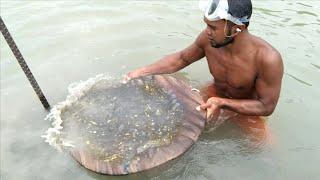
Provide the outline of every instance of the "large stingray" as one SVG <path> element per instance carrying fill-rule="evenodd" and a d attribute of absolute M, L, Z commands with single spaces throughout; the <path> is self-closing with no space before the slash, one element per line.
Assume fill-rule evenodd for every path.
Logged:
<path fill-rule="evenodd" d="M 149 169 L 164 163 L 184 153 L 197 139 L 204 127 L 205 123 L 205 117 L 195 109 L 201 102 L 201 97 L 198 92 L 193 92 L 187 81 L 172 76 L 164 75 L 158 75 L 132 80 L 125 84 L 107 79 L 102 78 L 92 83 L 87 89 L 71 99 L 71 103 L 59 105 L 52 110 L 50 118 L 55 118 L 54 126 L 59 128 L 49 129 L 46 137 L 50 144 L 59 144 L 66 150 L 81 164 L 87 168 L 96 172 L 113 175 L 117 175 L 133 173 Z M 56 129 L 60 130 L 54 134 L 60 134 L 52 139 L 52 132 L 57 131 Z M 58 122 L 56 118 L 60 118 Z"/>

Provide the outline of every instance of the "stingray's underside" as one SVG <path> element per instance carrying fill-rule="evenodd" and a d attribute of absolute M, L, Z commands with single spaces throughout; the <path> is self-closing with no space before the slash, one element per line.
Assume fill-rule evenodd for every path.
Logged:
<path fill-rule="evenodd" d="M 196 141 L 204 126 L 205 121 L 201 114 L 195 109 L 201 101 L 201 97 L 198 93 L 192 92 L 190 87 L 186 81 L 180 80 L 172 76 L 158 76 L 133 80 L 125 84 L 117 83 L 111 83 L 106 80 L 99 81 L 83 96 L 77 101 L 70 106 L 64 109 L 61 113 L 62 124 L 63 128 L 62 132 L 63 138 L 73 143 L 74 147 L 69 150 L 74 158 L 82 165 L 91 170 L 101 173 L 113 175 L 127 174 L 142 171 L 157 166 L 178 156 L 184 152 Z"/>

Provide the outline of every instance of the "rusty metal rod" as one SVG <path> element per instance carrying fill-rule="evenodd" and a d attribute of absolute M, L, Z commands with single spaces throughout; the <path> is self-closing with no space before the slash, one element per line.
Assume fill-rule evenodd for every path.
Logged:
<path fill-rule="evenodd" d="M 11 50 L 15 56 L 17 60 L 23 71 L 27 77 L 30 83 L 37 95 L 45 109 L 49 110 L 50 108 L 50 106 L 46 98 L 40 88 L 38 84 L 28 66 L 22 55 L 19 50 L 2 19 L 1 15 L 0 18 L 0 28 L 1 32 L 9 46 Z"/>

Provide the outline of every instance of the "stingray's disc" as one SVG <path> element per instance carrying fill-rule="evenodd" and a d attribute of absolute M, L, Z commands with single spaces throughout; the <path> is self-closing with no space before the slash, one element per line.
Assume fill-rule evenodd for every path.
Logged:
<path fill-rule="evenodd" d="M 62 110 L 60 115 L 62 122 L 61 138 L 65 142 L 70 142 L 73 147 L 67 149 L 76 160 L 85 167 L 93 171 L 105 174 L 114 175 L 119 175 L 133 173 L 149 169 L 164 163 L 184 153 L 197 139 L 204 127 L 205 119 L 201 113 L 195 109 L 201 102 L 201 96 L 196 92 L 191 91 L 191 88 L 186 81 L 170 76 L 162 76 L 158 75 L 152 77 L 133 80 L 126 84 L 116 83 L 111 83 L 107 80 L 102 80 L 96 83 L 83 95 L 78 100 Z"/>

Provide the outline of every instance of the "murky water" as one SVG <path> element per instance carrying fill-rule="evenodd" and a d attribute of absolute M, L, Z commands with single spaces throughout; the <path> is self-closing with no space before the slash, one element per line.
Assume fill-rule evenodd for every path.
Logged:
<path fill-rule="evenodd" d="M 52 105 L 65 99 L 68 85 L 73 82 L 87 79 L 101 73 L 107 73 L 118 76 L 136 68 L 152 62 L 166 54 L 182 49 L 194 41 L 194 37 L 205 27 L 197 1 L 124 1 L 52 1 L 48 2 L 36 1 L 23 2 L 15 1 L 1 1 L 1 15 L 48 99 Z M 288 1 L 254 0 L 254 12 L 250 27 L 251 32 L 265 39 L 280 51 L 284 59 L 285 73 L 281 96 L 277 109 L 268 121 L 275 140 L 274 145 L 260 149 L 249 148 L 244 145 L 240 130 L 233 123 L 227 123 L 213 132 L 205 132 L 197 143 L 182 157 L 150 171 L 129 176 L 115 177 L 108 177 L 108 179 L 309 179 L 319 178 L 320 147 L 319 134 L 320 125 L 318 114 L 320 107 L 320 63 L 319 59 L 320 37 L 320 2 L 316 0 L 310 1 Z M 49 122 L 43 120 L 47 113 L 42 107 L 11 52 L 1 35 L 1 179 L 104 179 L 105 177 L 82 168 L 68 155 L 58 152 L 46 144 L 40 136 L 49 126 Z M 211 79 L 204 59 L 183 70 L 184 74 L 189 78 L 202 83 Z"/>

